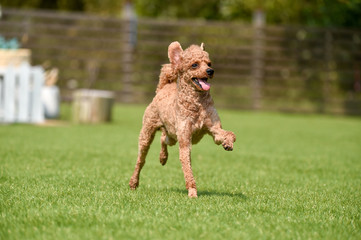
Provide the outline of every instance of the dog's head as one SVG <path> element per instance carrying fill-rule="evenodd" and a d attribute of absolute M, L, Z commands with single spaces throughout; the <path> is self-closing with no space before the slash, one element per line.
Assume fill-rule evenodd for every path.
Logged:
<path fill-rule="evenodd" d="M 211 62 L 209 58 L 209 54 L 204 50 L 204 45 L 202 42 L 201 46 L 193 45 L 183 51 L 183 50 L 179 42 L 172 42 L 168 48 L 168 56 L 173 68 L 180 74 L 182 80 L 192 83 L 195 88 L 200 91 L 210 91 L 210 85 L 207 81 L 214 76 L 214 71 L 211 67 Z"/>

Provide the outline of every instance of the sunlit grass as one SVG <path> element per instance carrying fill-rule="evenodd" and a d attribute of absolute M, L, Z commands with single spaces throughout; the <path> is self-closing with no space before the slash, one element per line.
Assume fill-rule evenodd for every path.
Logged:
<path fill-rule="evenodd" d="M 159 133 L 150 150 L 145 167 L 141 174 L 140 188 L 136 191 L 130 191 L 128 185 L 136 160 L 138 135 L 145 106 L 116 106 L 113 123 L 102 125 L 70 125 L 55 127 L 44 127 L 25 125 L 0 126 L 0 239 L 261 239 L 361 239 L 361 120 L 357 118 L 305 115 L 292 115 L 228 111 L 220 111 L 224 128 L 234 131 L 237 136 L 234 152 L 226 152 L 208 136 L 192 148 L 192 162 L 198 189 L 198 199 L 188 199 L 178 155 L 177 146 L 170 148 L 170 157 L 166 166 L 162 167 L 158 161 L 159 147 Z M 65 119 L 69 111 L 65 111 Z"/>

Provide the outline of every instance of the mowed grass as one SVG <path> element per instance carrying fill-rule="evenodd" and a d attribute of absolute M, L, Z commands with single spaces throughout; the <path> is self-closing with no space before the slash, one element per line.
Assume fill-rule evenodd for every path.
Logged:
<path fill-rule="evenodd" d="M 129 190 L 128 183 L 136 161 L 138 135 L 145 106 L 121 106 L 115 108 L 113 123 L 102 125 L 71 125 L 52 127 L 21 125 L 0 126 L 0 239 L 361 239 L 361 118 L 229 111 L 219 111 L 224 128 L 236 132 L 237 141 L 233 152 L 226 152 L 208 136 L 192 148 L 192 164 L 197 183 L 199 197 L 195 199 L 188 198 L 178 157 L 178 144 L 170 149 L 170 156 L 166 166 L 161 166 L 158 157 L 160 147 L 158 134 L 151 148 L 141 175 L 140 187 L 135 191 Z"/>

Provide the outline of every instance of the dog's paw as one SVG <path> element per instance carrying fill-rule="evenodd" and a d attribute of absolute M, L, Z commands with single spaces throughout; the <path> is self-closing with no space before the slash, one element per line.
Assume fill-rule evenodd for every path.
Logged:
<path fill-rule="evenodd" d="M 133 176 L 130 180 L 129 185 L 131 190 L 135 190 L 138 186 L 139 184 L 139 180 L 138 179 L 134 179 Z"/>
<path fill-rule="evenodd" d="M 222 145 L 225 150 L 228 151 L 233 151 L 233 143 L 229 145 L 225 143 L 222 144 Z"/>
<path fill-rule="evenodd" d="M 168 153 L 167 152 L 163 152 L 163 150 L 160 154 L 159 160 L 160 160 L 161 165 L 165 166 L 164 165 L 166 164 L 168 157 Z"/>
<path fill-rule="evenodd" d="M 234 133 L 232 132 L 227 132 L 227 134 L 222 144 L 223 148 L 227 151 L 232 151 L 233 149 L 233 144 L 236 140 L 236 137 Z"/>
<path fill-rule="evenodd" d="M 188 191 L 188 197 L 191 198 L 197 198 L 197 190 L 194 188 L 189 188 Z"/>

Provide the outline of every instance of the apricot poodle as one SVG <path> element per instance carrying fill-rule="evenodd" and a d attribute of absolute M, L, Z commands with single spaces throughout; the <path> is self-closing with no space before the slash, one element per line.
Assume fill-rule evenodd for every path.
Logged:
<path fill-rule="evenodd" d="M 166 64 L 162 67 L 159 81 L 154 99 L 146 109 L 143 118 L 143 125 L 140 133 L 139 140 L 138 158 L 136 164 L 134 172 L 129 183 L 131 189 L 136 189 L 139 184 L 139 178 L 140 172 L 145 163 L 145 159 L 156 132 L 158 130 L 162 130 L 161 139 L 160 163 L 165 166 L 168 156 L 167 145 L 171 146 L 179 142 L 179 157 L 181 162 L 189 197 L 197 197 L 196 184 L 193 175 L 191 165 L 191 150 L 192 144 L 198 143 L 205 134 L 210 134 L 217 145 L 222 144 L 223 148 L 228 151 L 232 151 L 236 137 L 233 132 L 222 129 L 221 123 L 209 91 L 211 86 L 208 82 L 214 74 L 208 54 L 204 49 L 203 42 L 201 46 L 193 45 L 183 51 L 179 42 L 172 42 L 168 48 L 168 56 L 171 64 Z"/>

